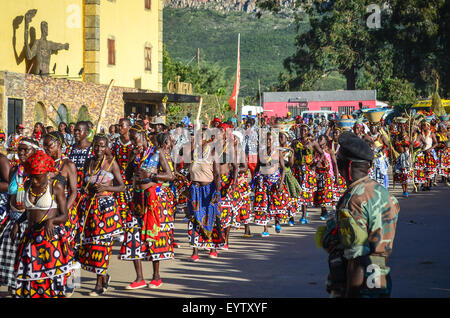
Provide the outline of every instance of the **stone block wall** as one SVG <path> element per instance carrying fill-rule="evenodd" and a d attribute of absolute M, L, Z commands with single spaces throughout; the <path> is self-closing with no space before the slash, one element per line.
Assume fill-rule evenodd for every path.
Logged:
<path fill-rule="evenodd" d="M 79 111 L 82 106 L 87 106 L 91 120 L 95 125 L 99 118 L 101 110 L 108 86 L 100 84 L 71 80 L 54 78 L 46 76 L 41 77 L 36 75 L 6 72 L 2 72 L 3 84 L 2 92 L 4 96 L 0 105 L 7 105 L 7 98 L 17 98 L 23 100 L 23 123 L 26 129 L 25 133 L 28 134 L 32 131 L 35 121 L 35 108 L 38 103 L 44 104 L 48 119 L 46 125 L 54 125 L 50 119 L 56 120 L 57 112 L 58 107 L 62 104 L 66 106 L 70 118 L 76 123 Z M 124 109 L 123 92 L 152 92 L 133 88 L 117 87 L 113 86 L 107 104 L 107 109 L 102 124 L 107 132 L 109 125 L 117 123 L 119 118 L 124 117 Z M 6 123 L 7 110 L 3 106 L 0 112 L 2 115 L 1 122 Z"/>

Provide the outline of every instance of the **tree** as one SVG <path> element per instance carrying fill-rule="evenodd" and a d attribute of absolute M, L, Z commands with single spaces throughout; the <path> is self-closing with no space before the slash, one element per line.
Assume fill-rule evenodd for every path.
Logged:
<path fill-rule="evenodd" d="M 375 88 L 377 89 L 377 99 L 382 100 L 388 103 L 389 105 L 394 106 L 413 104 L 417 98 L 417 94 L 413 84 L 404 79 L 394 78 L 389 78 L 379 83 Z"/>
<path fill-rule="evenodd" d="M 163 86 L 166 87 L 168 82 L 174 80 L 176 76 L 180 76 L 180 81 L 185 82 L 192 83 L 194 94 L 202 95 L 203 101 L 203 106 L 202 115 L 208 114 L 209 119 L 217 115 L 231 116 L 232 113 L 226 100 L 231 93 L 232 80 L 227 80 L 226 75 L 226 68 L 221 67 L 217 64 L 202 63 L 201 67 L 186 65 L 181 62 L 173 61 L 163 45 Z M 177 122 L 188 112 L 196 113 L 198 104 L 169 104 L 167 107 L 167 114 L 169 122 Z"/>
<path fill-rule="evenodd" d="M 426 1 L 418 0 L 389 0 L 390 13 L 384 15 L 382 29 L 379 34 L 381 40 L 390 44 L 393 52 L 392 60 L 394 77 L 403 78 L 414 84 L 415 87 L 421 95 L 428 96 L 433 93 L 434 81 L 433 70 L 440 68 L 440 64 L 445 61 L 439 55 L 440 41 L 443 39 L 440 36 L 440 24 L 449 23 L 442 21 L 441 11 L 445 1 L 439 0 L 430 0 Z"/>
<path fill-rule="evenodd" d="M 438 17 L 440 18 L 439 27 L 438 40 L 439 38 L 438 57 L 439 62 L 438 70 L 441 75 L 440 78 L 440 87 L 442 91 L 445 95 L 450 97 L 450 57 L 449 59 L 450 51 L 450 1 L 445 1 L 444 5 L 440 8 Z"/>
<path fill-rule="evenodd" d="M 428 96 L 433 92 L 434 82 L 432 72 L 435 68 L 442 76 L 444 89 L 449 92 L 450 86 L 450 63 L 447 55 L 450 50 L 450 1 L 434 0 L 427 1 L 419 0 L 405 1 L 401 0 L 371 1 L 357 0 L 296 0 L 297 6 L 302 13 L 298 15 L 297 24 L 308 23 L 310 28 L 306 31 L 298 34 L 296 42 L 297 51 L 294 55 L 286 59 L 284 65 L 288 74 L 281 75 L 279 88 L 310 90 L 319 79 L 328 76 L 333 72 L 337 72 L 346 78 L 346 89 L 365 89 L 381 87 L 386 90 L 385 83 L 394 83 L 402 86 L 412 84 L 415 90 L 422 96 Z M 380 24 L 378 28 L 369 28 L 366 23 L 372 15 L 367 11 L 373 3 L 380 8 Z M 264 0 L 259 3 L 260 8 L 274 12 L 280 12 L 279 0 Z"/>
<path fill-rule="evenodd" d="M 371 31 L 366 25 L 366 8 L 370 1 L 360 0 L 311 1 L 307 0 L 298 0 L 297 5 L 304 13 L 297 16 L 297 25 L 299 26 L 305 22 L 309 23 L 309 29 L 297 36 L 296 43 L 297 50 L 294 55 L 286 59 L 284 65 L 291 78 L 286 84 L 292 89 L 310 90 L 319 79 L 334 72 L 342 74 L 346 80 L 346 88 L 350 90 L 356 89 L 358 75 L 368 63 L 373 63 L 375 47 Z M 265 1 L 266 8 L 270 3 Z"/>
<path fill-rule="evenodd" d="M 166 87 L 168 82 L 175 80 L 175 76 L 180 76 L 180 81 L 185 82 L 192 83 L 194 93 L 199 94 L 215 94 L 220 89 L 226 87 L 231 87 L 231 80 L 226 78 L 226 68 L 221 67 L 217 64 L 202 63 L 201 67 L 186 65 L 181 62 L 173 61 L 170 56 L 164 45 L 163 47 L 163 87 Z"/>

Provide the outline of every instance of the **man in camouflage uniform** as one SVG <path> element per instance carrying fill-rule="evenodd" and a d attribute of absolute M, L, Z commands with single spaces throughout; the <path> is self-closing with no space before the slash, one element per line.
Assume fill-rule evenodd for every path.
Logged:
<path fill-rule="evenodd" d="M 367 143 L 350 132 L 345 132 L 339 139 L 340 149 L 337 157 L 339 172 L 345 179 L 348 187 L 336 206 L 336 215 L 327 221 L 327 225 L 318 229 L 315 242 L 329 253 L 329 263 L 330 273 L 328 277 L 327 290 L 333 297 L 390 297 L 391 287 L 390 268 L 386 266 L 392 250 L 399 210 L 398 201 L 382 186 L 369 178 L 368 171 L 374 156 L 373 152 Z"/>

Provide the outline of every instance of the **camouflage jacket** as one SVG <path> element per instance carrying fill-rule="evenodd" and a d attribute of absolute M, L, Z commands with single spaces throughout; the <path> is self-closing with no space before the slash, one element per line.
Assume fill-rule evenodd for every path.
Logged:
<path fill-rule="evenodd" d="M 339 237 L 344 249 L 344 257 L 347 259 L 353 259 L 361 256 L 374 255 L 383 257 L 387 259 L 391 254 L 395 235 L 398 216 L 400 208 L 397 199 L 388 192 L 383 186 L 372 180 L 367 176 L 352 183 L 345 192 L 339 201 L 336 208 L 338 225 L 347 224 L 349 225 L 339 227 Z M 351 221 L 345 222 L 346 217 Z"/>

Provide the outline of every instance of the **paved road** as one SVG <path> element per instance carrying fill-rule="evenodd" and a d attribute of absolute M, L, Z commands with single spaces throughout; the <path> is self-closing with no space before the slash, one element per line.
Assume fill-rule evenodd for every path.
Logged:
<path fill-rule="evenodd" d="M 196 263 L 188 262 L 192 251 L 187 245 L 186 225 L 180 215 L 176 220 L 175 238 L 183 246 L 175 250 L 176 259 L 160 263 L 164 285 L 159 289 L 151 289 L 147 288 L 129 292 L 123 288 L 136 278 L 132 262 L 119 261 L 117 257 L 119 246 L 114 246 L 110 269 L 113 290 L 108 292 L 107 297 L 117 298 L 144 297 L 156 298 L 169 297 L 195 298 L 199 297 L 276 298 L 292 298 L 329 297 L 324 288 L 325 280 L 328 272 L 325 252 L 316 248 L 313 237 L 317 226 L 324 224 L 319 218 L 320 213 L 318 209 L 311 209 L 310 214 L 311 224 L 305 225 L 297 224 L 293 227 L 285 226 L 280 234 L 276 234 L 272 227 L 270 237 L 264 239 L 260 235 L 262 227 L 252 226 L 253 237 L 249 239 L 242 239 L 243 230 L 235 230 L 231 232 L 230 250 L 219 253 L 218 259 L 209 259 L 206 251 L 200 252 L 200 261 Z M 393 297 L 450 297 L 450 254 L 448 250 L 450 243 L 450 188 L 439 184 L 438 188 L 430 192 L 412 193 L 408 199 L 402 198 L 399 186 L 391 191 L 399 198 L 401 208 L 393 253 L 390 262 L 393 279 Z M 82 285 L 72 297 L 86 298 L 95 285 L 95 275 L 81 270 Z M 145 262 L 144 267 L 144 276 L 150 280 L 152 276 L 152 264 Z M 0 292 L 4 292 L 6 287 L 1 287 Z"/>

